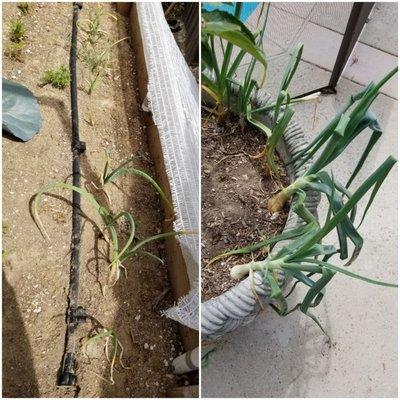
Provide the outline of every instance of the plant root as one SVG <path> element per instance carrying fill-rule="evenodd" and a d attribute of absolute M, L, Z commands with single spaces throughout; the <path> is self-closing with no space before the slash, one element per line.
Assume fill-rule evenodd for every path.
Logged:
<path fill-rule="evenodd" d="M 271 197 L 268 201 L 268 210 L 273 213 L 280 212 L 288 201 L 289 201 L 291 196 L 286 195 L 285 191 L 280 191 L 277 195 L 272 198 Z"/>
<path fill-rule="evenodd" d="M 262 158 L 266 156 L 267 150 L 267 145 L 261 152 L 255 155 L 249 155 L 249 157 L 253 160 L 261 159 Z"/>

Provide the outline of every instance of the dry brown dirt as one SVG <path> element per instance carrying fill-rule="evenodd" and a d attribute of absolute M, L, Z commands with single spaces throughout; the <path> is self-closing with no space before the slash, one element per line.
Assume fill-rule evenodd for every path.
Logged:
<path fill-rule="evenodd" d="M 237 117 L 231 116 L 219 123 L 214 116 L 204 112 L 202 116 L 202 238 L 202 302 L 221 294 L 237 284 L 230 276 L 230 268 L 234 265 L 251 261 L 251 255 L 233 256 L 208 264 L 212 258 L 224 252 L 256 243 L 276 235 L 282 231 L 287 219 L 288 207 L 274 217 L 267 209 L 267 201 L 280 187 L 277 180 L 266 174 L 263 161 L 250 157 L 260 153 L 265 145 L 265 139 L 256 129 L 246 126 L 242 129 L 239 125 Z M 288 176 L 281 160 L 276 155 L 275 160 L 278 167 L 278 175 L 282 185 L 288 185 Z M 265 256 L 265 248 L 252 255 L 256 260 Z"/>
<path fill-rule="evenodd" d="M 176 323 L 163 317 L 152 308 L 158 296 L 169 288 L 166 267 L 149 258 L 138 257 L 126 262 L 127 278 L 122 276 L 115 286 L 103 298 L 99 281 L 105 283 L 108 263 L 98 255 L 107 251 L 107 244 L 98 237 L 98 231 L 87 219 L 83 225 L 81 256 L 80 303 L 105 326 L 115 331 L 124 347 L 124 364 L 133 367 L 129 371 L 117 366 L 114 374 L 115 384 L 111 385 L 98 376 L 109 379 L 109 364 L 104 355 L 104 341 L 89 348 L 90 358 L 80 352 L 78 358 L 78 377 L 80 392 L 56 388 L 56 378 L 63 352 L 70 258 L 71 222 L 70 191 L 54 192 L 65 200 L 45 195 L 40 214 L 52 241 L 46 243 L 30 216 L 29 203 L 32 195 L 48 182 L 70 180 L 71 166 L 70 138 L 71 134 L 69 89 L 59 90 L 48 86 L 41 87 L 37 84 L 44 71 L 65 64 L 68 68 L 72 9 L 71 3 L 31 3 L 31 12 L 22 18 L 27 27 L 26 46 L 24 52 L 25 62 L 19 62 L 3 56 L 3 76 L 26 85 L 37 96 L 43 122 L 40 132 L 28 142 L 24 143 L 3 136 L 3 294 L 3 397 L 163 397 L 167 388 L 179 384 L 170 369 L 171 360 L 182 351 Z M 81 140 L 86 142 L 87 150 L 81 161 L 83 181 L 103 205 L 106 200 L 89 183 L 98 181 L 105 162 L 104 150 L 108 150 L 115 166 L 137 151 L 141 156 L 135 165 L 154 176 L 154 169 L 148 155 L 145 131 L 137 98 L 135 65 L 129 41 L 123 41 L 113 51 L 111 68 L 107 76 L 90 97 L 85 91 L 85 65 L 78 60 L 79 106 Z M 109 189 L 112 200 L 112 211 L 129 210 L 137 222 L 137 237 L 142 238 L 160 232 L 163 215 L 158 196 L 148 184 L 139 178 L 125 176 Z M 104 17 L 104 28 L 114 41 L 128 35 L 126 19 L 114 11 L 109 3 L 102 3 L 109 14 Z M 3 3 L 3 48 L 8 39 L 8 23 L 18 15 L 17 3 Z M 87 202 L 82 198 L 82 211 L 100 225 L 99 218 Z M 163 244 L 155 244 L 146 248 L 163 258 Z M 85 3 L 80 15 L 81 22 L 96 5 Z M 173 301 L 168 294 L 159 305 L 161 309 L 169 308 Z M 93 127 L 85 121 L 94 121 Z"/>

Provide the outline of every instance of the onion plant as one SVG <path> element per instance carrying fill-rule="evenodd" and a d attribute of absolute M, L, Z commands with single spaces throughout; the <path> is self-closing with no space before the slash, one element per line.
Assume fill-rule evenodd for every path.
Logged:
<path fill-rule="evenodd" d="M 281 81 L 276 101 L 272 102 L 267 102 L 267 104 L 254 110 L 250 101 L 247 102 L 246 115 L 248 122 L 263 132 L 266 137 L 266 145 L 264 150 L 259 156 L 266 156 L 266 166 L 268 166 L 272 173 L 276 173 L 277 169 L 274 160 L 274 155 L 277 144 L 282 137 L 294 114 L 294 109 L 290 106 L 296 103 L 307 101 L 315 97 L 304 97 L 296 100 L 292 100 L 288 90 L 301 59 L 303 48 L 303 44 L 298 44 L 293 50 L 292 54 Z M 258 113 L 272 111 L 273 110 L 271 128 L 269 128 L 255 117 Z"/>
<path fill-rule="evenodd" d="M 270 298 L 273 309 L 281 315 L 286 315 L 298 309 L 316 322 L 321 329 L 325 332 L 316 317 L 311 313 L 310 308 L 318 305 L 324 296 L 326 287 L 336 273 L 341 274 L 373 284 L 391 287 L 398 287 L 394 284 L 378 281 L 361 275 L 346 268 L 340 267 L 328 261 L 334 254 L 343 252 L 344 243 L 340 236 L 343 232 L 351 237 L 355 234 L 356 240 L 362 239 L 354 225 L 357 203 L 372 189 L 372 191 L 358 226 L 361 224 L 382 183 L 396 162 L 390 155 L 352 194 L 348 193 L 348 198 L 345 203 L 334 179 L 325 172 L 320 173 L 321 189 L 329 200 L 329 207 L 324 225 L 320 226 L 317 219 L 308 211 L 304 204 L 306 193 L 300 190 L 293 206 L 294 212 L 304 221 L 300 227 L 285 232 L 271 239 L 244 248 L 231 251 L 216 257 L 212 262 L 219 258 L 233 255 L 250 253 L 262 247 L 289 239 L 293 240 L 279 250 L 268 255 L 267 259 L 234 266 L 231 270 L 231 276 L 235 279 L 241 279 L 246 275 L 258 270 L 262 275 L 263 280 L 271 289 Z M 300 282 L 310 288 L 302 301 L 294 307 L 289 309 L 286 298 L 292 293 L 294 288 Z M 281 287 L 279 279 L 282 273 L 297 280 L 291 291 L 285 296 Z M 325 245 L 321 244 L 322 239 L 336 227 L 340 246 L 338 250 L 333 244 Z M 356 257 L 361 249 L 360 247 L 346 264 L 350 264 Z M 313 274 L 317 276 L 316 280 L 312 279 Z M 344 231 L 338 230 L 341 225 Z"/>
<path fill-rule="evenodd" d="M 345 187 L 340 189 L 344 195 L 359 172 L 364 164 L 369 154 L 380 137 L 382 133 L 380 126 L 375 115 L 369 108 L 378 95 L 379 91 L 386 82 L 397 73 L 397 67 L 391 71 L 377 84 L 371 83 L 360 92 L 352 96 L 344 106 L 333 119 L 311 143 L 303 150 L 297 153 L 290 163 L 296 163 L 297 169 L 303 165 L 319 152 L 319 154 L 312 163 L 306 172 L 287 187 L 282 190 L 275 196 L 269 200 L 268 207 L 271 212 L 277 212 L 281 210 L 286 202 L 295 194 L 299 191 L 308 188 L 315 190 L 319 190 L 318 182 L 320 177 L 319 173 L 341 155 L 352 142 L 363 132 L 369 127 L 372 131 L 371 137 Z"/>
<path fill-rule="evenodd" d="M 109 383 L 113 384 L 115 383 L 113 378 L 114 370 L 117 360 L 121 367 L 125 369 L 130 369 L 134 368 L 125 366 L 122 360 L 124 350 L 122 345 L 115 332 L 114 331 L 103 327 L 100 331 L 91 335 L 84 340 L 82 344 L 83 351 L 87 356 L 86 352 L 88 345 L 99 340 L 104 339 L 106 340 L 105 345 L 105 351 L 106 357 L 110 365 L 110 379 Z M 111 353 L 109 344 L 111 339 Z"/>
<path fill-rule="evenodd" d="M 103 7 L 98 4 L 95 9 L 90 12 L 88 19 L 81 20 L 80 27 L 83 33 L 87 37 L 85 38 L 92 46 L 96 45 L 101 38 L 105 37 L 108 33 L 101 28 L 101 20 L 105 13 Z"/>
<path fill-rule="evenodd" d="M 258 126 L 251 116 L 252 107 L 251 98 L 254 92 L 256 92 L 259 88 L 257 81 L 253 76 L 257 60 L 255 57 L 252 57 L 249 65 L 247 68 L 244 80 L 242 81 L 235 80 L 233 75 L 229 80 L 231 84 L 228 91 L 228 108 L 231 108 L 229 92 L 230 93 L 232 86 L 237 86 L 238 89 L 237 94 L 237 100 L 236 111 L 239 116 L 239 121 L 243 128 L 246 118 L 250 124 L 254 125 L 258 128 L 262 129 L 263 127 Z M 263 51 L 263 40 L 267 22 L 269 9 L 269 3 L 267 6 L 267 11 L 261 29 L 255 33 L 256 44 L 261 51 Z M 263 15 L 264 3 L 261 8 L 259 18 Z M 264 81 L 264 76 L 261 85 Z"/>
<path fill-rule="evenodd" d="M 108 153 L 106 151 L 106 161 L 104 169 L 100 179 L 101 187 L 104 191 L 106 183 L 113 183 L 120 177 L 127 174 L 134 175 L 138 176 L 144 179 L 151 184 L 160 196 L 165 205 L 169 208 L 170 211 L 174 211 L 172 205 L 168 199 L 164 192 L 158 184 L 150 175 L 146 173 L 142 170 L 129 165 L 137 158 L 136 154 L 122 163 L 116 168 L 109 172 L 110 166 L 110 158 Z M 105 192 L 110 201 L 111 202 L 110 198 L 107 192 Z"/>
<path fill-rule="evenodd" d="M 87 67 L 88 71 L 88 77 L 86 80 L 88 87 L 87 91 L 90 96 L 106 75 L 111 62 L 111 56 L 113 48 L 122 41 L 128 39 L 128 37 L 123 38 L 111 43 L 109 39 L 109 35 L 106 31 L 102 29 L 102 22 L 101 20 L 104 14 L 103 7 L 98 5 L 94 11 L 90 13 L 89 19 L 83 20 L 83 24 L 80 26 L 84 36 L 82 43 L 81 53 L 83 60 Z M 115 18 L 111 13 L 109 15 Z"/>
<path fill-rule="evenodd" d="M 227 110 L 233 111 L 239 115 L 239 122 L 243 130 L 245 122 L 255 127 L 265 134 L 267 143 L 266 147 L 259 157 L 266 156 L 266 162 L 272 172 L 276 173 L 276 168 L 273 157 L 276 145 L 286 129 L 294 113 L 290 105 L 314 99 L 315 95 L 292 100 L 288 92 L 288 88 L 298 67 L 304 46 L 300 44 L 293 49 L 292 55 L 283 76 L 276 101 L 269 102 L 261 107 L 253 108 L 252 99 L 264 82 L 267 65 L 266 58 L 263 48 L 263 40 L 268 18 L 269 8 L 269 3 L 260 29 L 252 34 L 240 20 L 242 3 L 235 3 L 234 15 L 217 10 L 207 12 L 203 10 L 202 43 L 202 88 L 216 101 L 217 115 L 224 115 Z M 237 70 L 246 53 L 250 54 L 251 60 L 246 70 L 244 80 L 236 79 Z M 272 126 L 268 127 L 260 121 L 257 114 L 273 110 L 273 117 Z M 254 76 L 255 66 L 258 61 L 264 66 L 264 74 L 260 86 Z M 219 62 L 215 48 L 215 37 L 219 38 L 223 56 L 221 61 Z M 231 91 L 237 87 L 237 97 L 234 105 L 232 100 Z M 234 44 L 241 49 L 231 61 Z M 246 47 L 238 37 L 250 40 L 253 44 Z M 259 21 L 263 14 L 265 5 L 263 2 L 259 16 Z M 226 40 L 225 46 L 222 39 Z"/>
<path fill-rule="evenodd" d="M 177 232 L 173 231 L 151 236 L 142 240 L 137 239 L 135 234 L 136 226 L 134 219 L 129 212 L 123 211 L 117 214 L 113 214 L 107 207 L 100 205 L 93 195 L 84 189 L 62 182 L 56 182 L 45 186 L 34 196 L 31 205 L 31 213 L 36 224 L 44 237 L 48 240 L 50 240 L 49 236 L 39 216 L 40 204 L 43 194 L 59 189 L 65 189 L 79 192 L 90 204 L 101 218 L 104 228 L 102 231 L 107 231 L 109 236 L 105 239 L 111 244 L 111 254 L 107 284 L 103 286 L 103 294 L 105 294 L 105 289 L 115 285 L 119 278 L 121 269 L 126 270 L 123 264 L 128 258 L 139 255 L 147 255 L 161 262 L 163 261 L 153 254 L 144 250 L 144 246 L 153 241 L 162 240 L 168 237 L 187 234 L 181 230 Z M 133 159 L 130 159 L 111 172 L 108 171 L 109 165 L 108 157 L 101 180 L 103 185 L 109 182 L 113 182 L 120 176 L 126 173 L 131 173 L 139 176 L 150 182 L 164 200 L 172 207 L 168 201 L 166 196 L 162 189 L 152 177 L 140 169 L 126 166 Z M 128 237 L 123 244 L 121 244 L 118 229 L 118 220 L 125 219 L 129 225 L 129 233 Z"/>
<path fill-rule="evenodd" d="M 87 94 L 91 95 L 106 75 L 111 61 L 111 55 L 113 47 L 124 40 L 129 39 L 126 37 L 116 41 L 113 43 L 107 43 L 102 49 L 98 49 L 94 47 L 85 45 L 83 49 L 83 59 L 88 69 L 88 78 L 85 80 L 88 84 Z"/>

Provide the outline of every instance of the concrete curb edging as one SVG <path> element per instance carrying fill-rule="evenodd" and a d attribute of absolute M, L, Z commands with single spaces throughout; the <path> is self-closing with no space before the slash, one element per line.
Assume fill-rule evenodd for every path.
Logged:
<path fill-rule="evenodd" d="M 225 334 L 251 322 L 259 312 L 260 306 L 254 295 L 250 285 L 250 279 L 248 277 L 226 292 L 201 304 L 201 329 L 202 341 L 215 341 L 219 339 Z M 282 141 L 278 143 L 277 150 L 282 159 L 286 163 L 307 146 L 303 131 L 293 120 L 287 128 Z M 254 285 L 261 302 L 267 305 L 271 287 L 263 283 L 261 273 L 254 272 Z M 303 174 L 310 166 L 311 160 L 299 168 L 300 159 L 288 168 L 288 172 L 291 183 Z M 317 208 L 321 198 L 319 193 L 309 191 L 304 204 L 310 212 L 317 216 Z M 305 223 L 292 211 L 293 200 L 284 230 L 285 231 L 299 226 Z M 265 94 L 259 93 L 258 97 L 252 100 L 255 107 L 261 107 L 268 100 Z M 266 113 L 259 118 L 266 126 L 271 126 L 271 116 Z M 282 270 L 278 283 L 283 287 L 288 283 L 287 277 Z M 277 243 L 273 250 L 274 252 L 285 246 L 290 240 Z"/>

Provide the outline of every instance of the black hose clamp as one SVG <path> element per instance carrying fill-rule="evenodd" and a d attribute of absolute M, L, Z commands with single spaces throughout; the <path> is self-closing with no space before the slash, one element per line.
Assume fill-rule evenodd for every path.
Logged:
<path fill-rule="evenodd" d="M 86 150 L 86 143 L 84 141 L 80 141 L 75 142 L 72 148 L 73 152 L 74 151 L 76 150 L 79 154 L 83 154 Z"/>

